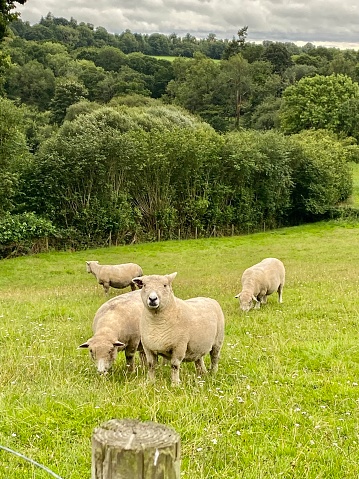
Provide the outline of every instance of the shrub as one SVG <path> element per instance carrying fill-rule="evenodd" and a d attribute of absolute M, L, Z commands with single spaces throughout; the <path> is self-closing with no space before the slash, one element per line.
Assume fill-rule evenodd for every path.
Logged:
<path fill-rule="evenodd" d="M 11 215 L 10 213 L 6 213 L 0 220 L 0 257 L 4 257 L 18 254 L 22 252 L 30 252 L 35 249 L 41 249 L 39 242 L 51 236 L 56 236 L 56 229 L 52 223 L 48 220 L 37 216 L 33 213 L 25 213 L 17 215 Z"/>

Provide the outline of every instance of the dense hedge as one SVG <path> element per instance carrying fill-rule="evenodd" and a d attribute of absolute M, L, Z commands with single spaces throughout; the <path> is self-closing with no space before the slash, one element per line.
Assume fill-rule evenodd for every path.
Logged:
<path fill-rule="evenodd" d="M 42 147 L 22 176 L 22 196 L 28 208 L 40 215 L 51 220 L 56 227 L 73 233 L 73 240 L 84 243 L 122 242 L 157 239 L 160 231 L 162 238 L 208 234 L 230 231 L 240 232 L 312 220 L 324 216 L 334 206 L 349 196 L 351 189 L 351 175 L 347 159 L 350 149 L 333 134 L 324 131 L 304 133 L 290 137 L 274 131 L 265 132 L 245 131 L 220 135 L 207 125 L 172 107 L 135 107 L 120 106 L 99 108 L 68 121 Z"/>
<path fill-rule="evenodd" d="M 12 188 L 12 202 L 8 203 L 6 194 L 0 205 L 0 241 L 4 255 L 45 247 L 72 248 L 153 240 L 250 232 L 325 218 L 351 193 L 351 173 L 348 162 L 354 158 L 355 146 L 326 131 L 309 131 L 288 137 L 274 130 L 265 132 L 242 130 L 221 135 L 208 125 L 176 107 L 149 103 L 138 107 L 119 104 L 112 106 L 93 105 L 93 109 L 73 107 L 70 119 L 41 142 L 35 155 L 24 155 L 24 149 L 12 149 L 15 157 L 9 160 L 8 149 L 0 150 L 0 163 L 3 154 L 3 165 L 17 176 Z M 17 126 L 16 135 L 20 139 L 23 134 Z M 9 134 L 4 128 L 3 141 Z"/>

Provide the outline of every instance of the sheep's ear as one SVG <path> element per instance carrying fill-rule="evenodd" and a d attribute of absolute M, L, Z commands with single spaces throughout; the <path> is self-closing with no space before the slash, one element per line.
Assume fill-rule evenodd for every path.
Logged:
<path fill-rule="evenodd" d="M 170 283 L 172 283 L 172 282 L 175 278 L 177 274 L 177 272 L 175 272 L 166 276 L 169 278 Z"/>
<path fill-rule="evenodd" d="M 132 282 L 136 284 L 141 288 L 143 287 L 143 282 L 142 277 L 136 277 L 132 279 Z"/>
<path fill-rule="evenodd" d="M 117 341 L 113 343 L 113 347 L 114 346 L 120 349 L 121 350 L 123 350 L 126 346 L 125 344 L 119 341 Z"/>
<path fill-rule="evenodd" d="M 87 342 L 86 342 L 82 344 L 78 347 L 81 348 L 88 348 L 89 347 L 89 343 Z"/>

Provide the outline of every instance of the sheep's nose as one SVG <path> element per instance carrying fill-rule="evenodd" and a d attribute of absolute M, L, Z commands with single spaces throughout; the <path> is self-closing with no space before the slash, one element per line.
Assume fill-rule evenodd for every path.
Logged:
<path fill-rule="evenodd" d="M 148 297 L 148 305 L 151 307 L 157 307 L 159 303 L 159 300 L 157 294 L 155 292 L 151 292 L 149 296 Z"/>
<path fill-rule="evenodd" d="M 97 364 L 97 369 L 100 375 L 106 375 L 108 371 L 108 368 L 104 360 L 102 359 L 100 359 Z"/>

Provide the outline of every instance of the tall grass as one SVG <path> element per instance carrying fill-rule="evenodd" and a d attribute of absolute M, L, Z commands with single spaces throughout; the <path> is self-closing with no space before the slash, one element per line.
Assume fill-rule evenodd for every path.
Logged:
<path fill-rule="evenodd" d="M 49 253 L 0 261 L 0 409 L 0 444 L 12 448 L 45 465 L 65 479 L 90 478 L 92 432 L 96 426 L 111 418 L 133 418 L 156 421 L 173 427 L 182 437 L 182 477 L 187 479 L 332 478 L 357 478 L 359 474 L 358 454 L 359 438 L 358 411 L 359 406 L 358 277 L 359 251 L 359 225 L 349 226 L 324 223 L 238 237 L 156 243 L 69 253 Z M 133 261 L 139 263 L 147 274 L 179 272 L 173 284 L 176 295 L 182 298 L 207 295 L 220 301 L 226 316 L 226 335 L 218 374 L 214 377 L 196 378 L 193 364 L 183 364 L 181 373 L 182 385 L 176 389 L 171 388 L 169 366 L 160 365 L 154 385 L 147 384 L 145 372 L 139 367 L 134 375 L 126 375 L 124 357 L 120 355 L 111 373 L 104 378 L 98 375 L 86 351 L 76 347 L 91 336 L 91 323 L 96 310 L 106 300 L 103 290 L 85 270 L 85 261 L 93 259 L 107 264 Z M 287 279 L 281 306 L 274 294 L 259 311 L 240 313 L 235 295 L 240 289 L 240 276 L 245 268 L 268 256 L 279 257 L 286 265 Z M 49 478 L 47 473 L 18 458 L 0 450 L 0 479 Z M 112 289 L 110 297 L 120 293 Z"/>

